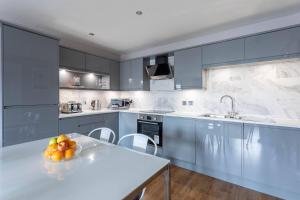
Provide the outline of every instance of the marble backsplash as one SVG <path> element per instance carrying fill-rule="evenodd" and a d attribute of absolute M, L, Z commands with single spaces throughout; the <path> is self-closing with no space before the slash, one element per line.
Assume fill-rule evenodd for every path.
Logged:
<path fill-rule="evenodd" d="M 134 102 L 131 107 L 139 109 L 155 109 L 172 110 L 182 112 L 215 113 L 220 114 L 224 114 L 228 112 L 231 106 L 228 99 L 224 103 L 220 103 L 220 97 L 225 94 L 233 96 L 236 100 L 236 109 L 240 114 L 251 115 L 261 115 L 273 118 L 290 119 L 300 119 L 300 59 L 294 59 L 290 60 L 286 60 L 238 65 L 221 68 L 209 69 L 204 72 L 206 89 L 200 90 L 166 91 L 142 91 L 124 92 L 92 91 L 70 90 L 60 90 L 60 101 L 63 102 L 71 100 L 76 100 L 82 102 L 85 109 L 89 109 L 91 99 L 101 99 L 103 109 L 109 107 L 110 99 L 115 97 L 132 98 Z M 192 101 L 194 105 L 183 105 L 181 101 Z"/>

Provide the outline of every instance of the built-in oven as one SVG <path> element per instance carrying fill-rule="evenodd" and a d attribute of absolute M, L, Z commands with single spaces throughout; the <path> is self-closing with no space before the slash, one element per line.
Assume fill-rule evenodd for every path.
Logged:
<path fill-rule="evenodd" d="M 157 146 L 162 147 L 162 143 L 163 127 L 163 116 L 158 115 L 144 114 L 139 114 L 137 122 L 137 132 L 148 136 L 154 140 L 157 145 Z M 148 143 L 151 144 L 151 142 Z"/>

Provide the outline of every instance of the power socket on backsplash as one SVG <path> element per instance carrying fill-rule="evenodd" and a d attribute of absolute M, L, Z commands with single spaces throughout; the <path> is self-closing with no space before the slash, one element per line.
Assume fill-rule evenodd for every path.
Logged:
<path fill-rule="evenodd" d="M 193 104 L 194 102 L 190 100 L 189 101 L 183 100 L 182 103 L 183 106 L 193 106 Z"/>

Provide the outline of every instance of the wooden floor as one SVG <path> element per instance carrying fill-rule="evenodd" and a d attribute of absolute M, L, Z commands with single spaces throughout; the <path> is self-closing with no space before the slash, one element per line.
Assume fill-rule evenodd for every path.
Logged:
<path fill-rule="evenodd" d="M 200 174 L 181 168 L 172 165 L 171 170 L 171 199 L 174 200 L 279 200 L 277 198 L 264 194 L 248 189 L 226 182 L 207 176 Z M 163 177 L 159 177 L 152 182 L 147 187 L 144 200 L 163 200 Z"/>

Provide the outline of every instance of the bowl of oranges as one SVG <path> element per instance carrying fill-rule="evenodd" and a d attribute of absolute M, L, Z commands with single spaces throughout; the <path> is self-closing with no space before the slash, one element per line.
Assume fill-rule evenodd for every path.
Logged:
<path fill-rule="evenodd" d="M 76 141 L 72 140 L 67 136 L 63 134 L 62 134 L 57 137 L 51 138 L 47 147 L 44 151 L 43 153 L 44 157 L 52 161 L 57 162 L 64 160 L 69 160 L 73 158 L 74 156 L 78 155 L 81 151 L 81 146 L 76 143 Z"/>

